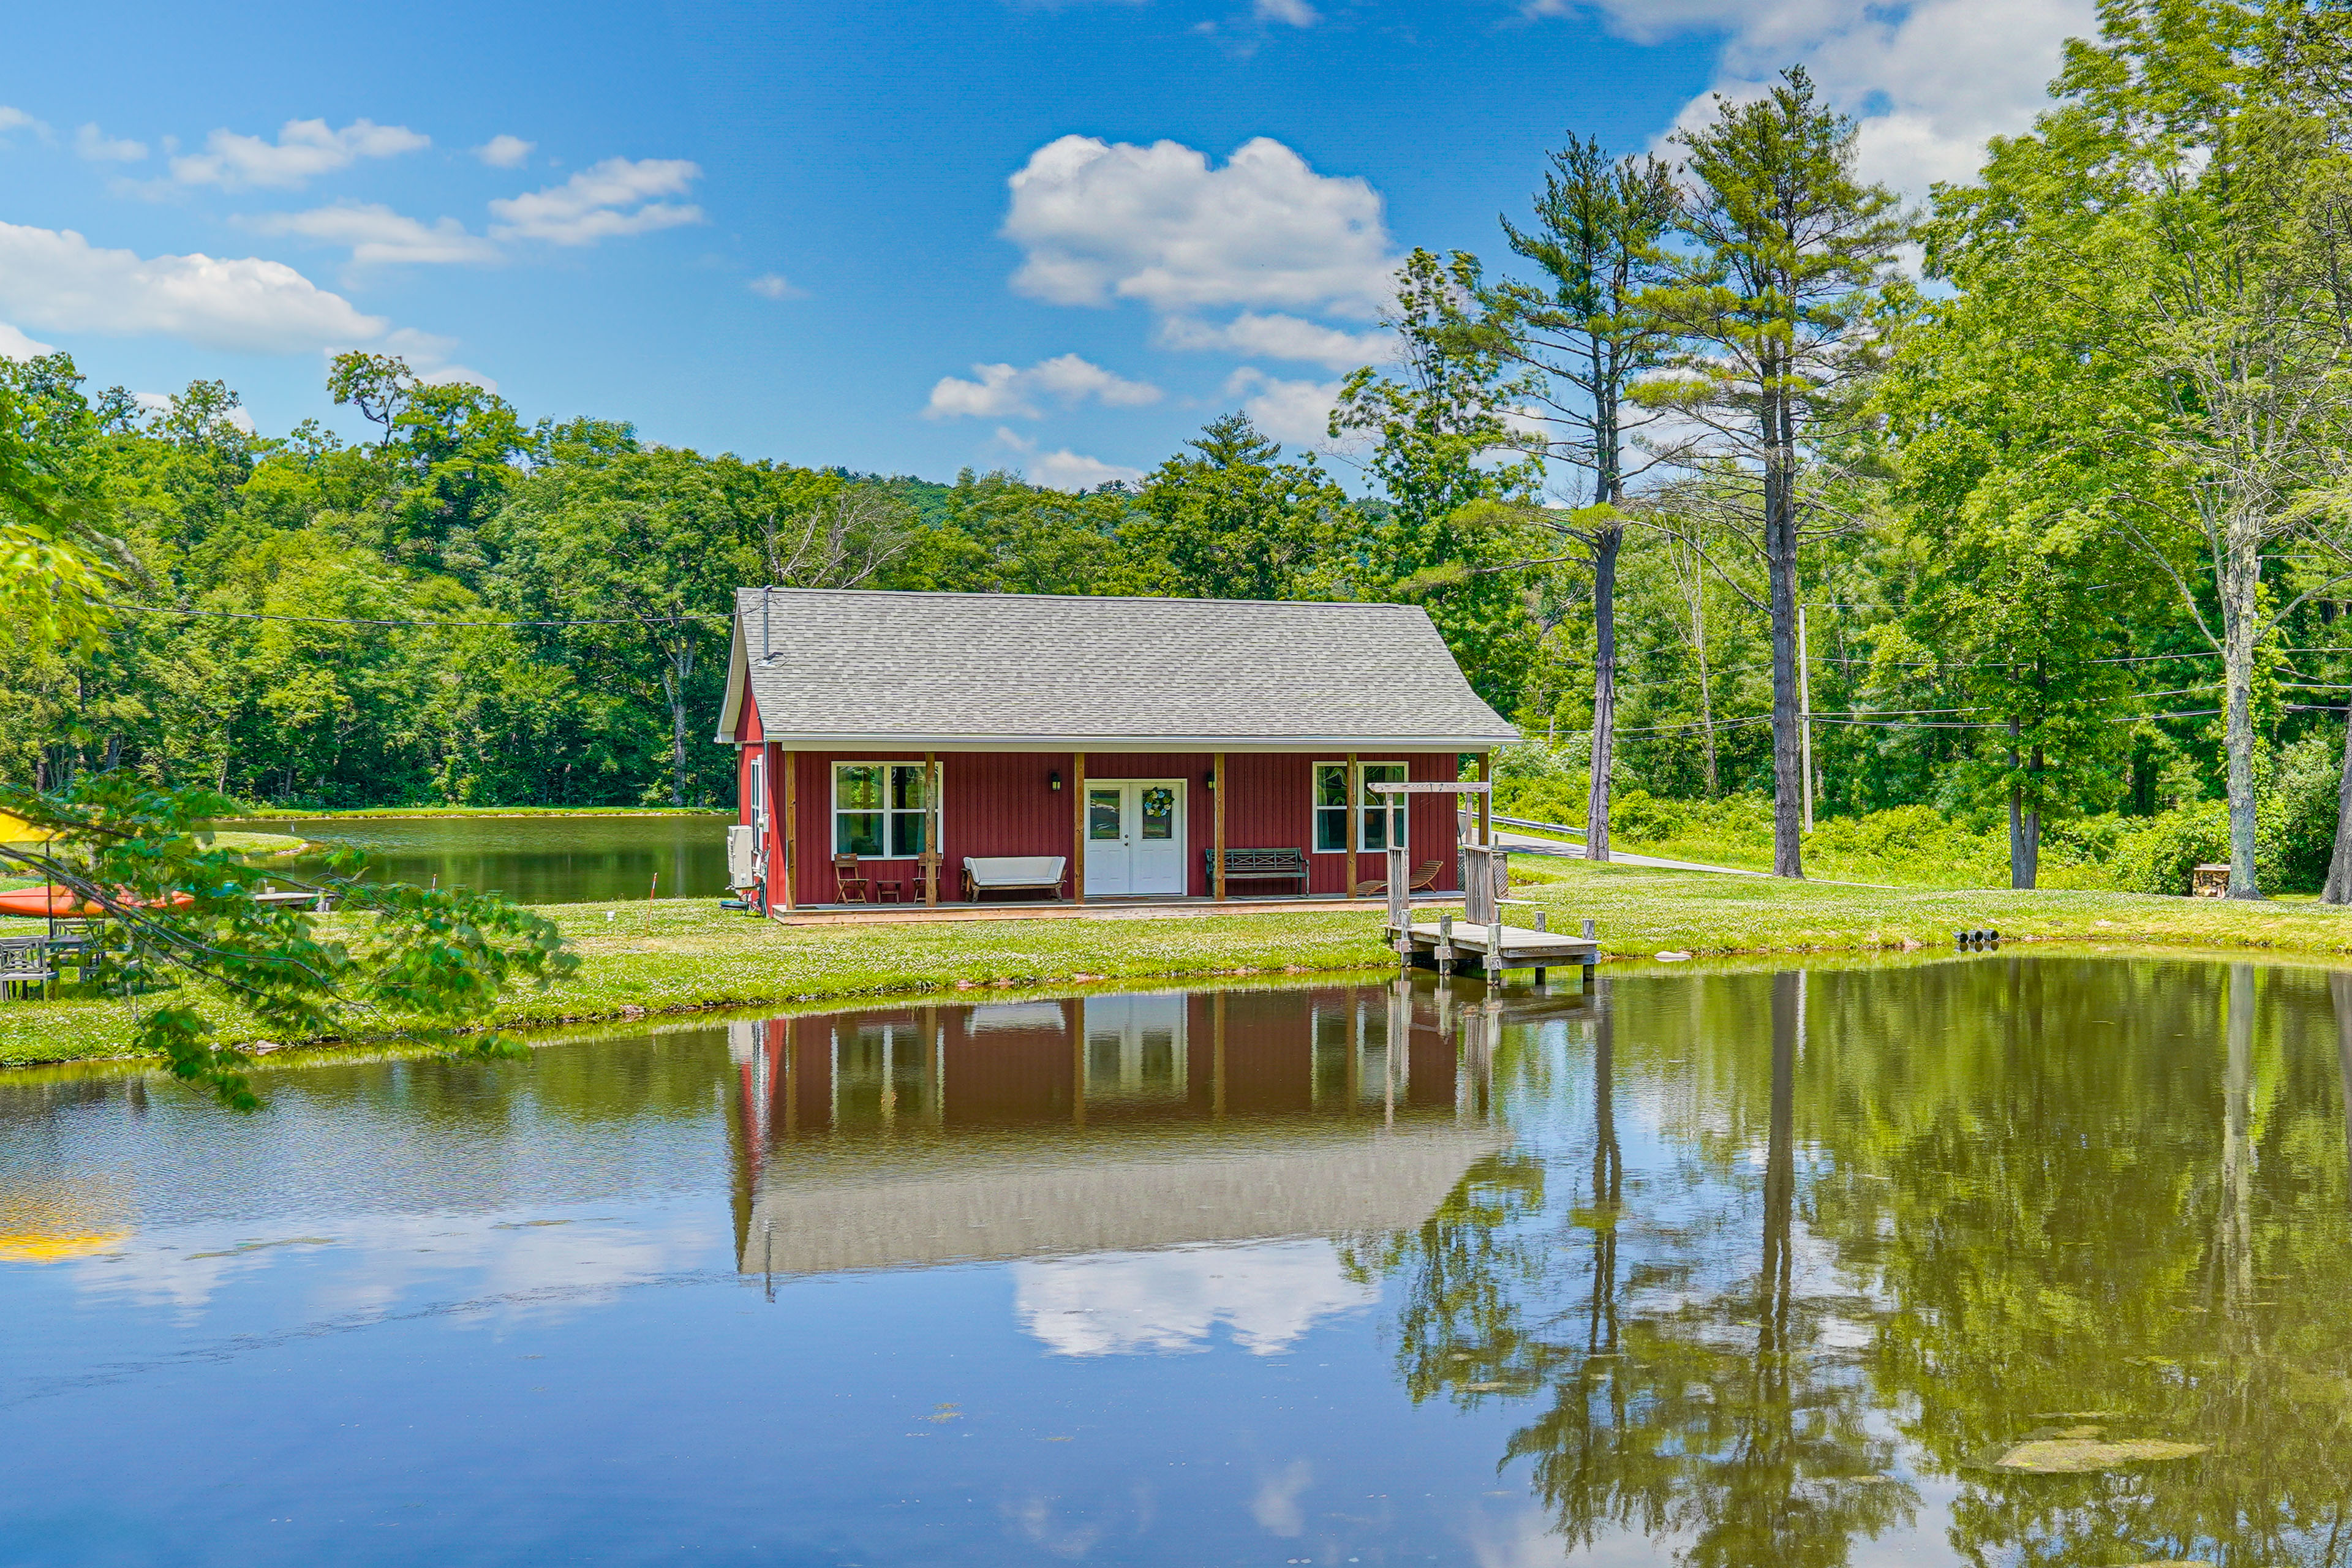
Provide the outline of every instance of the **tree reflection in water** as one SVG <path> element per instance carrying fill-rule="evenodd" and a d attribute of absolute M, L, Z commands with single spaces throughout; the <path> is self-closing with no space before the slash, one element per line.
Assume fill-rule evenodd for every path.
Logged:
<path fill-rule="evenodd" d="M 1420 1230 L 1356 1249 L 1357 1267 L 1388 1276 L 1400 1375 L 1413 1397 L 1533 1410 L 1505 1445 L 1500 1468 L 1523 1463 L 1568 1552 L 1632 1531 L 1703 1568 L 1845 1563 L 1860 1543 L 1917 1518 L 1922 1477 L 1948 1494 L 1948 1544 L 1963 1562 L 2008 1565 L 2352 1563 L 2352 978 L 2210 963 L 2010 957 L 1892 972 L 1723 975 L 1602 987 L 1599 1016 L 1557 1066 L 1590 1079 L 1590 1121 L 1565 1147 L 1533 1137 L 1480 1162 Z M 2080 1429 L 2208 1445 L 2206 1457 L 2076 1475 L 2008 1474 L 1990 1462 L 2036 1433 Z M 1501 1100 L 1539 1102 L 1559 1031 L 1506 1027 L 1496 1062 Z M 1629 1104 L 1640 1123 L 1630 1171 L 1619 1124 Z"/>
<path fill-rule="evenodd" d="M 1567 1548 L 1588 1546 L 1616 1529 L 1681 1542 L 1685 1561 L 1703 1565 L 1843 1564 L 1853 1542 L 1912 1519 L 1915 1489 L 1890 1474 L 1896 1453 L 1856 1352 L 1824 1342 L 1822 1330 L 1856 1310 L 1851 1298 L 1801 1290 L 1797 1265 L 1796 1071 L 1803 1026 L 1804 977 L 1790 973 L 1771 980 L 1769 1111 L 1760 1206 L 1689 1173 L 1656 1183 L 1661 1212 L 1712 1200 L 1713 1209 L 1645 1223 L 1628 1212 L 1616 1107 L 1616 1023 L 1606 984 L 1591 1037 L 1592 1152 L 1588 1201 L 1559 1215 L 1547 1204 L 1544 1163 L 1519 1150 L 1482 1162 L 1433 1218 L 1379 1260 L 1402 1287 L 1398 1334 L 1401 1372 L 1416 1398 L 1535 1397 L 1547 1406 L 1509 1437 L 1503 1463 L 1524 1460 Z M 1621 1237 L 1638 1225 L 1640 1258 L 1621 1277 Z"/>

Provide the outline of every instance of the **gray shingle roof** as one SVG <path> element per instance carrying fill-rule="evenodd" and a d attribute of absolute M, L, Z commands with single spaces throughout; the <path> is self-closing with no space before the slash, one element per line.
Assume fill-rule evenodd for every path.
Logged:
<path fill-rule="evenodd" d="M 1517 739 L 1515 729 L 1473 692 L 1425 612 L 1412 605 L 815 590 L 740 590 L 728 702 L 719 738 L 730 740 L 746 679 L 770 739 L 807 743 L 914 741 L 1052 747 L 1089 742 L 1134 747 L 1353 742 L 1358 748 L 1483 749 Z"/>

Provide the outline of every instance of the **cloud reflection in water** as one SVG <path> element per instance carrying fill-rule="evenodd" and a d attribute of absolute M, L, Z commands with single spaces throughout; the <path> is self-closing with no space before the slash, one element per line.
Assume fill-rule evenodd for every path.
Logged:
<path fill-rule="evenodd" d="M 1208 1350 L 1213 1329 L 1223 1321 L 1239 1346 L 1256 1355 L 1280 1354 L 1323 1319 L 1368 1308 L 1378 1300 L 1378 1288 L 1348 1278 L 1330 1242 L 1312 1239 L 1097 1255 L 1013 1265 L 1016 1317 L 1022 1328 L 1058 1354 L 1076 1356 L 1189 1352 Z"/>

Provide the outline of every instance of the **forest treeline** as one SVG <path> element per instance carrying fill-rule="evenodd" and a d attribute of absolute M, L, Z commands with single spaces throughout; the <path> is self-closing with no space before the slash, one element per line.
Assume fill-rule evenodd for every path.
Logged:
<path fill-rule="evenodd" d="M 539 422 L 475 385 L 421 384 L 395 359 L 343 355 L 329 386 L 373 426 L 354 445 L 310 422 L 284 436 L 251 435 L 227 386 L 201 381 L 152 411 L 119 388 L 95 393 L 63 354 L 0 367 L 16 435 L 114 543 L 120 609 L 96 645 L 60 650 L 26 637 L 0 646 L 0 777 L 58 787 L 83 770 L 128 767 L 278 805 L 724 802 L 732 777 L 707 734 L 723 676 L 728 591 L 740 584 L 1408 600 L 1427 605 L 1480 691 L 1528 736 L 1504 770 L 1517 793 L 1605 837 L 1614 806 L 1765 798 L 1780 870 L 1800 870 L 1806 820 L 1910 807 L 2007 836 L 2012 879 L 2033 885 L 2045 837 L 2076 855 L 2142 818 L 2167 824 L 2168 858 L 2228 858 L 2238 892 L 2268 879 L 2352 896 L 2352 856 L 2329 866 L 2345 741 L 2347 447 L 2352 402 L 2352 23 L 2337 8 L 2275 3 L 2110 4 L 2098 39 L 2076 42 L 2032 132 L 1994 142 L 1982 173 L 1912 211 L 1855 173 L 1853 124 L 1824 107 L 1801 68 L 1675 138 L 1670 158 L 1618 155 L 1571 135 L 1486 257 L 1413 251 L 1398 274 L 1395 358 L 1344 383 L 1325 456 L 1287 451 L 1229 414 L 1137 483 L 1066 495 L 997 472 L 932 483 L 652 446 L 622 421 Z"/>

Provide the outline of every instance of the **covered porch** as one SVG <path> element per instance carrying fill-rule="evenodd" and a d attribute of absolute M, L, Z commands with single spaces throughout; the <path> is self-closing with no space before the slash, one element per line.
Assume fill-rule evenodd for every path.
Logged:
<path fill-rule="evenodd" d="M 1383 912 L 1389 906 L 1381 895 L 1356 898 L 1332 894 L 1298 897 L 1237 895 L 1223 900 L 1197 897 L 1093 897 L 1081 903 L 1066 900 L 980 903 L 948 899 L 933 906 L 917 902 L 813 904 L 770 910 L 772 919 L 787 925 L 932 923 L 1048 919 L 1160 919 L 1230 913 Z M 1460 892 L 1442 891 L 1415 894 L 1410 901 L 1416 908 L 1457 908 L 1464 902 Z"/>
<path fill-rule="evenodd" d="M 1262 910 L 1384 908 L 1390 846 L 1408 848 L 1407 887 L 1417 899 L 1458 895 L 1457 826 L 1450 802 L 1433 796 L 1387 797 L 1374 792 L 1387 783 L 1451 781 L 1460 775 L 1460 753 L 1189 752 L 937 750 L 910 757 L 790 750 L 755 741 L 744 748 L 743 795 L 763 878 L 764 911 L 781 919 L 907 920 L 929 911 L 992 918 L 1233 906 Z"/>

